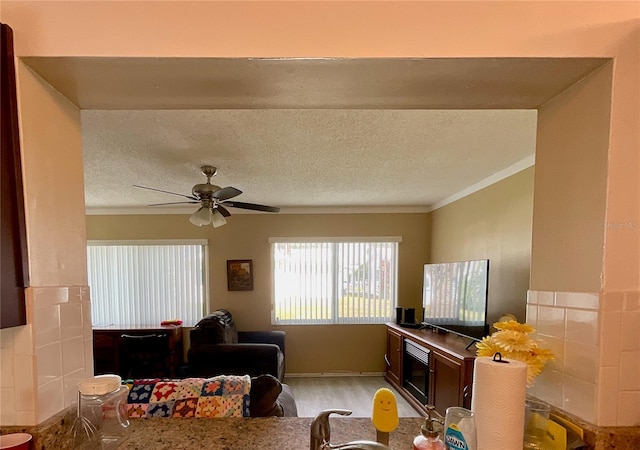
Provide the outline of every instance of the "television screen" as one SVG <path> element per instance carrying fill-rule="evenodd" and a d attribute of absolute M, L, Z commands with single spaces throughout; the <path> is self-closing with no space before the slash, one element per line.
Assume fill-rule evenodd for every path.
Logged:
<path fill-rule="evenodd" d="M 449 331 L 477 340 L 487 335 L 488 331 L 486 320 L 488 292 L 489 259 L 432 264 L 425 264 L 424 269 L 423 304 L 425 324 L 434 327 Z"/>

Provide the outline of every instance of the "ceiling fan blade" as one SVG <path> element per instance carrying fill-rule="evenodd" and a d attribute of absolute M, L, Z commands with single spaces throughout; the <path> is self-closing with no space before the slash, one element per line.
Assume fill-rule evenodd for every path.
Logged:
<path fill-rule="evenodd" d="M 153 188 L 137 185 L 133 185 L 134 187 L 155 191 L 170 194 L 179 196 L 187 198 L 191 200 L 198 200 L 198 199 L 192 196 L 176 193 L 164 190 Z"/>
<path fill-rule="evenodd" d="M 226 208 L 225 209 L 222 205 L 218 204 L 215 209 L 217 209 L 224 217 L 228 217 L 232 215 L 231 214 Z"/>
<path fill-rule="evenodd" d="M 280 211 L 280 208 L 276 207 L 269 206 L 250 203 L 238 202 L 228 201 L 223 204 L 231 207 L 252 210 L 276 213 Z"/>
<path fill-rule="evenodd" d="M 219 200 L 223 201 L 234 197 L 239 195 L 243 192 L 233 187 L 229 186 L 221 189 L 213 193 L 213 197 Z"/>
<path fill-rule="evenodd" d="M 197 204 L 201 202 L 199 201 L 186 201 L 182 202 L 172 202 L 164 203 L 150 204 L 146 206 L 162 206 L 167 205 L 186 204 Z"/>

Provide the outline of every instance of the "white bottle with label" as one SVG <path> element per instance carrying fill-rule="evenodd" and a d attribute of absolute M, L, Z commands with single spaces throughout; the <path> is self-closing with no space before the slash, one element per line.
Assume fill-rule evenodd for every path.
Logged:
<path fill-rule="evenodd" d="M 450 407 L 446 409 L 445 426 L 445 444 L 448 450 L 476 450 L 477 446 L 476 430 L 474 413 L 466 408 L 458 407 Z"/>

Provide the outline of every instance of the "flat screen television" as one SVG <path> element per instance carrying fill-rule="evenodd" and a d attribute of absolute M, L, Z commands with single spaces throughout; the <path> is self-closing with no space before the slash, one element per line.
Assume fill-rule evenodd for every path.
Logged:
<path fill-rule="evenodd" d="M 488 292 L 489 259 L 476 260 L 431 264 L 425 264 L 424 269 L 423 303 L 424 313 L 423 324 L 438 329 L 455 333 L 475 340 L 479 340 L 488 334 L 487 314 Z"/>

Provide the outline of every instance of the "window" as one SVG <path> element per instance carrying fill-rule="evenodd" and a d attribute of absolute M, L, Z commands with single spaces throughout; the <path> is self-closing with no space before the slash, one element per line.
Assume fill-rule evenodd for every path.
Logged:
<path fill-rule="evenodd" d="M 186 326 L 192 326 L 200 320 L 205 312 L 206 299 L 208 295 L 207 270 L 207 240 L 188 241 L 88 241 L 88 279 L 91 292 L 92 314 L 92 323 L 98 325 L 116 324 L 122 326 L 141 325 L 159 325 L 162 320 L 181 319 Z"/>
<path fill-rule="evenodd" d="M 399 238 L 384 237 L 379 239 L 369 237 L 362 239 L 303 239 L 271 238 L 272 264 L 274 293 L 273 324 L 363 324 L 384 323 L 390 320 L 397 303 L 397 263 Z"/>

